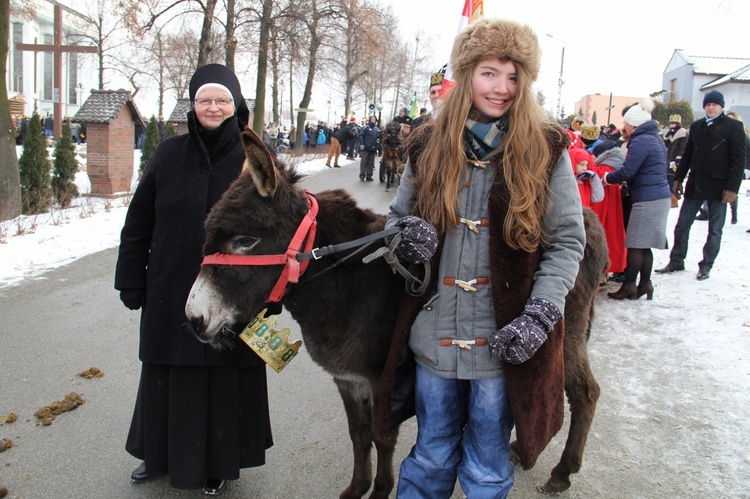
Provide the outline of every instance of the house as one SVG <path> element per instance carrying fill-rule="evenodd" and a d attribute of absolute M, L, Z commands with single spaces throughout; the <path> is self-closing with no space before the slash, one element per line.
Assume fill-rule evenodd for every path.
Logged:
<path fill-rule="evenodd" d="M 574 114 L 583 118 L 586 123 L 590 123 L 601 126 L 613 123 L 619 128 L 622 123 L 622 110 L 626 107 L 641 101 L 643 97 L 636 97 L 614 96 L 610 94 L 604 95 L 596 93 L 583 96 L 580 100 L 575 103 Z"/>
<path fill-rule="evenodd" d="M 91 184 L 91 194 L 103 197 L 116 197 L 126 195 L 131 191 L 131 183 L 133 172 L 135 136 L 136 128 L 145 129 L 146 125 L 129 91 L 123 90 L 110 91 L 106 90 L 93 90 L 90 96 L 73 118 L 72 122 L 86 125 L 87 135 L 87 171 Z"/>
<path fill-rule="evenodd" d="M 673 54 L 663 74 L 663 99 L 665 103 L 677 100 L 684 100 L 689 101 L 696 117 L 701 117 L 705 114 L 702 105 L 704 94 L 712 90 L 717 90 L 723 94 L 725 99 L 725 111 L 734 111 L 739 113 L 745 122 L 750 122 L 750 58 L 711 57 L 705 56 L 688 55 L 682 49 L 676 49 Z"/>
<path fill-rule="evenodd" d="M 16 43 L 53 45 L 54 41 L 54 9 L 56 5 L 62 6 L 62 44 L 67 45 L 91 45 L 90 39 L 84 37 L 96 35 L 90 31 L 94 28 L 83 14 L 52 0 L 31 0 L 28 6 L 33 14 L 29 19 L 28 12 L 20 12 L 17 2 L 12 3 L 9 30 L 7 70 L 5 75 L 9 98 L 13 98 L 23 104 L 22 108 L 15 108 L 14 113 L 30 116 L 35 107 L 41 117 L 52 115 L 55 102 L 62 102 L 62 116 L 72 116 L 77 112 L 81 104 L 89 96 L 89 89 L 98 88 L 97 56 L 93 54 L 67 52 L 62 55 L 62 77 L 61 88 L 54 88 L 53 53 L 18 49 Z"/>

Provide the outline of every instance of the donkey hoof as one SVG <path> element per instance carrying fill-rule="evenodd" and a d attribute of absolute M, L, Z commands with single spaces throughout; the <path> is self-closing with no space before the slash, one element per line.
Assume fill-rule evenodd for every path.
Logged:
<path fill-rule="evenodd" d="M 546 483 L 542 484 L 538 484 L 536 488 L 540 492 L 547 494 L 557 494 L 568 490 L 571 484 L 567 482 L 550 477 Z"/>

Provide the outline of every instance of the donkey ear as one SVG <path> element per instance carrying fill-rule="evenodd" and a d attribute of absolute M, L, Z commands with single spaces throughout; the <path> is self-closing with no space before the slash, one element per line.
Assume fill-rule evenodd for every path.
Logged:
<path fill-rule="evenodd" d="M 270 153 L 261 139 L 254 130 L 246 126 L 244 130 L 241 134 L 246 155 L 246 159 L 243 166 L 243 173 L 249 173 L 255 183 L 258 193 L 263 197 L 269 197 L 275 194 L 278 184 L 278 180 L 277 171 Z"/>

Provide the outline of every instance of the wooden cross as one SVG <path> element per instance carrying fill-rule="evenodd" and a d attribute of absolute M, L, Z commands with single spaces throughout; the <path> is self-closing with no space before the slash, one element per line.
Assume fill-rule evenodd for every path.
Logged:
<path fill-rule="evenodd" d="M 74 53 L 98 53 L 98 48 L 94 46 L 83 46 L 63 45 L 62 34 L 62 9 L 61 5 L 56 3 L 54 6 L 54 39 L 52 45 L 42 44 L 34 44 L 16 43 L 16 49 L 23 51 L 46 52 L 52 52 L 54 56 L 53 63 L 53 86 L 57 93 L 57 98 L 54 103 L 53 110 L 53 131 L 55 140 L 60 138 L 62 130 L 62 57 L 63 52 Z"/>

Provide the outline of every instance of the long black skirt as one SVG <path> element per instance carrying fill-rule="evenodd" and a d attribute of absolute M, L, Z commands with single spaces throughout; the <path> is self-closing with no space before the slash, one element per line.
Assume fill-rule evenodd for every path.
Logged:
<path fill-rule="evenodd" d="M 273 445 L 270 423 L 265 366 L 255 367 L 204 367 L 152 365 L 144 362 L 132 421 L 125 449 L 135 457 L 144 461 L 149 474 L 168 474 L 171 486 L 180 489 L 197 489 L 203 487 L 207 478 L 232 480 L 239 479 L 239 469 L 260 466 L 265 463 L 265 450 Z"/>

